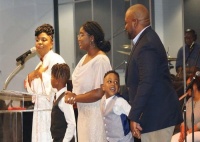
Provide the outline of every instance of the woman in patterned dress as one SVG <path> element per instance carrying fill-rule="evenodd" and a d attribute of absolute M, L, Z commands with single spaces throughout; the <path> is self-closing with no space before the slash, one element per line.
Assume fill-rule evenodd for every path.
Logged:
<path fill-rule="evenodd" d="M 106 52 L 110 51 L 111 46 L 109 41 L 105 41 L 104 37 L 104 33 L 102 29 L 98 23 L 93 21 L 89 21 L 82 25 L 79 32 L 78 39 L 79 46 L 81 50 L 85 50 L 87 52 L 81 59 L 77 65 L 72 75 L 73 93 L 67 93 L 65 97 L 65 101 L 72 104 L 77 102 L 78 112 L 78 125 L 77 123 L 78 131 L 78 142 L 104 142 L 106 141 L 104 129 L 100 109 L 100 100 L 103 95 L 103 91 L 99 88 L 103 82 L 103 77 L 105 73 L 111 69 L 109 58 L 106 56 Z"/>

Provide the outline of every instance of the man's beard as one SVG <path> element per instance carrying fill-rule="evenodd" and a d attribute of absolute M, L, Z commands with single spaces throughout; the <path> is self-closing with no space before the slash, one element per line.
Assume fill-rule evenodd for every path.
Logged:
<path fill-rule="evenodd" d="M 133 31 L 129 32 L 127 32 L 128 38 L 131 40 L 135 38 L 131 35 L 133 35 Z"/>

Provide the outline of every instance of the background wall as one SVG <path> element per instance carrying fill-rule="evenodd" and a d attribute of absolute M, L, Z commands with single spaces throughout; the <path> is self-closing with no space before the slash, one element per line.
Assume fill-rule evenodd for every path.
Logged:
<path fill-rule="evenodd" d="M 4 81 L 17 65 L 15 59 L 20 55 L 34 46 L 34 30 L 40 25 L 44 23 L 49 23 L 53 25 L 53 0 L 28 0 L 1 0 L 0 3 L 0 52 L 0 91 L 3 87 Z M 85 7 L 86 11 L 77 17 L 75 9 L 81 10 L 85 6 L 92 3 L 91 1 L 87 0 L 83 3 L 78 1 L 74 2 L 73 0 L 59 0 L 59 14 L 60 36 L 60 53 L 69 65 L 72 73 L 79 56 L 79 51 L 75 49 L 77 48 L 76 41 L 77 43 L 76 36 L 81 24 L 87 20 L 90 19 L 98 20 L 106 30 L 106 38 L 109 39 L 113 35 L 123 30 L 123 22 L 125 11 L 128 5 L 123 5 L 119 10 L 117 1 L 121 4 L 124 3 L 122 0 L 114 0 L 113 7 L 114 22 L 108 20 L 107 16 L 111 17 L 111 15 L 106 13 L 100 9 L 102 8 L 97 2 L 98 8 L 92 15 L 91 13 L 94 9 L 93 7 L 89 8 Z M 162 0 L 154 0 L 154 20 L 155 29 L 161 38 L 166 49 L 171 57 L 176 57 L 177 51 L 183 44 L 183 27 L 184 27 L 182 10 L 182 0 L 171 0 L 171 2 Z M 23 84 L 23 80 L 28 73 L 34 69 L 39 60 L 36 54 L 28 58 L 22 70 L 18 72 L 14 78 L 10 82 L 7 89 L 13 90 L 24 91 Z M 113 45 L 114 45 L 112 53 L 110 53 L 111 61 L 114 65 L 114 67 L 122 62 L 124 56 L 115 51 L 120 49 L 122 44 L 128 42 L 123 33 L 113 41 Z M 110 8 L 111 2 L 107 0 L 105 8 Z M 106 29 L 110 29 L 112 23 L 115 28 L 111 32 Z M 120 16 L 121 21 L 117 22 L 117 16 Z M 132 3 L 137 3 L 137 0 L 132 0 Z M 108 23 L 100 22 L 105 19 Z M 121 56 L 120 60 L 114 59 Z M 118 42 L 121 38 L 122 42 L 118 43 Z M 78 25 L 76 21 L 80 21 Z"/>
<path fill-rule="evenodd" d="M 0 60 L 0 90 L 3 89 L 4 83 L 9 74 L 15 69 L 17 65 L 16 62 L 16 58 L 28 50 L 35 45 L 35 38 L 34 33 L 36 28 L 40 25 L 44 23 L 48 23 L 53 25 L 53 2 L 46 0 L 1 0 L 0 3 Z M 32 56 L 34 57 L 29 57 L 25 63 L 24 66 L 10 82 L 7 89 L 11 90 L 15 90 L 24 91 L 23 83 L 26 76 L 29 72 L 33 70 L 39 61 L 37 55 Z"/>
<path fill-rule="evenodd" d="M 177 57 L 177 53 L 180 47 L 184 44 L 183 41 L 183 33 L 184 21 L 183 23 L 184 18 L 183 8 L 183 4 L 182 0 L 175 0 L 171 1 L 161 0 L 156 0 L 154 1 L 155 7 L 155 29 L 157 33 L 158 33 L 165 47 L 165 49 L 169 56 L 175 58 Z M 172 74 L 176 74 L 176 72 L 174 67 L 173 69 L 170 70 Z M 171 64 L 173 64 L 175 68 L 175 65 L 175 61 L 171 61 Z"/>
<path fill-rule="evenodd" d="M 17 67 L 16 58 L 28 50 L 35 45 L 35 38 L 34 33 L 36 28 L 42 24 L 47 23 L 54 25 L 53 8 L 53 1 L 47 0 L 16 0 L 1 0 L 0 3 L 0 38 L 0 90 L 3 90 L 5 80 L 16 67 Z M 75 61 L 75 52 L 74 17 L 74 3 L 71 2 L 74 0 L 67 0 L 68 2 L 67 4 L 63 4 L 66 0 L 59 0 L 59 10 L 60 42 L 60 53 L 73 72 Z M 24 88 L 24 80 L 27 74 L 35 68 L 39 61 L 39 59 L 36 54 L 33 54 L 28 57 L 22 69 L 12 78 L 7 87 L 8 90 L 26 91 Z"/>
<path fill-rule="evenodd" d="M 194 29 L 196 32 L 198 36 L 197 40 L 200 44 L 200 17 L 199 15 L 200 11 L 199 4 L 200 6 L 200 1 L 198 0 L 184 0 L 184 20 L 185 28 L 184 28 L 185 30 L 189 28 L 192 29 Z"/>
<path fill-rule="evenodd" d="M 75 23 L 74 16 L 75 15 L 74 8 L 74 3 L 70 1 L 73 1 L 71 0 L 67 0 L 67 4 L 64 0 L 61 1 L 59 0 L 59 30 L 60 48 L 60 54 L 65 60 L 68 65 L 69 65 L 71 72 L 71 74 L 75 67 L 76 62 L 75 64 L 76 57 L 75 50 L 76 35 L 74 31 L 75 27 Z"/>

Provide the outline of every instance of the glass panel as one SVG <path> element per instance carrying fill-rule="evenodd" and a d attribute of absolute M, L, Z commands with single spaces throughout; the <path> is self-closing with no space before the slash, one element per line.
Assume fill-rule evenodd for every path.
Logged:
<path fill-rule="evenodd" d="M 102 1 L 97 0 L 93 0 L 93 20 L 98 22 L 101 26 L 104 31 L 105 35 L 105 40 L 109 40 L 110 42 L 111 38 L 111 4 L 110 0 L 100 0 Z M 112 58 L 111 56 L 111 52 L 107 52 L 109 53 L 107 54 L 110 59 Z"/>
<path fill-rule="evenodd" d="M 112 35 L 113 40 L 113 51 L 112 49 L 113 55 L 113 69 L 119 69 L 117 70 L 122 69 L 124 72 L 126 68 L 126 63 L 128 59 L 131 49 L 131 42 L 127 37 L 125 30 L 124 32 L 125 21 L 124 23 L 125 13 L 126 11 L 130 5 L 129 1 L 119 0 L 118 1 L 118 3 L 115 3 L 113 0 L 112 13 L 113 26 L 112 24 L 113 36 Z"/>
<path fill-rule="evenodd" d="M 125 27 L 125 20 L 124 22 L 125 17 L 125 13 L 128 8 L 129 8 L 130 4 L 130 2 L 129 1 L 119 0 L 116 4 L 115 0 L 113 0 L 112 11 L 112 24 L 113 22 L 112 29 L 112 50 L 113 56 L 112 60 L 113 68 L 114 69 L 119 73 L 120 77 L 120 85 L 123 86 L 125 85 L 125 75 L 126 65 L 128 61 L 129 56 L 131 51 L 131 42 L 128 38 L 126 33 L 124 29 Z M 123 89 L 120 90 L 123 91 Z"/>
<path fill-rule="evenodd" d="M 75 2 L 75 34 L 77 35 L 79 32 L 80 26 L 84 23 L 89 20 L 93 20 L 98 22 L 102 27 L 105 33 L 105 39 L 110 41 L 111 43 L 111 50 L 112 51 L 107 54 L 110 59 L 112 67 L 118 71 L 120 75 L 121 85 L 125 85 L 124 80 L 126 65 L 131 49 L 131 41 L 128 39 L 126 34 L 124 30 L 124 23 L 125 13 L 126 11 L 132 4 L 141 3 L 145 5 L 149 8 L 149 2 L 145 0 L 144 1 L 128 0 L 95 0 L 87 0 L 85 1 L 79 1 Z M 76 65 L 78 62 L 85 53 L 85 51 L 79 50 L 79 47 L 77 43 L 77 38 L 76 41 Z"/>
<path fill-rule="evenodd" d="M 185 48 L 185 61 L 187 61 L 186 66 L 186 76 L 188 77 L 191 73 L 195 73 L 197 71 L 195 70 L 200 70 L 200 39 L 198 33 L 199 33 L 199 29 L 200 21 L 199 16 L 200 8 L 199 10 L 200 1 L 190 1 L 184 0 L 184 30 L 187 31 L 187 36 L 185 33 L 185 37 L 187 37 L 187 44 L 185 41 L 185 45 L 183 45 Z M 191 50 L 186 50 L 189 48 Z M 187 52 L 190 51 L 189 53 Z M 191 40 L 192 39 L 194 40 Z M 190 40 L 192 41 L 189 41 Z"/>
<path fill-rule="evenodd" d="M 27 94 L 23 92 L 11 91 L 7 90 L 3 91 L 5 90 L 1 91 L 0 92 L 0 141 L 3 142 L 23 142 L 25 138 L 24 135 L 24 134 L 28 134 L 22 129 L 26 128 L 26 126 L 24 127 L 25 124 L 27 120 L 29 121 L 26 116 L 28 115 L 26 113 L 32 112 L 34 110 L 28 107 L 27 104 L 27 102 L 31 101 L 31 95 Z M 27 124 L 30 125 L 31 125 L 31 123 Z"/>
<path fill-rule="evenodd" d="M 74 16 L 75 20 L 75 36 L 77 37 L 78 33 L 79 35 L 79 30 L 82 24 L 84 24 L 86 21 L 91 20 L 92 20 L 92 14 L 91 1 L 89 0 L 87 1 L 82 1 L 75 3 L 75 18 Z M 76 65 L 85 53 L 85 51 L 79 49 L 77 38 L 76 38 L 75 37 L 76 47 L 76 63 L 75 63 Z"/>
<path fill-rule="evenodd" d="M 35 119 L 33 120 L 36 120 L 38 114 L 46 114 L 42 116 L 44 116 L 48 117 L 50 113 L 51 109 L 39 106 L 35 106 L 35 108 L 34 108 L 32 103 L 29 103 L 32 101 L 32 97 L 34 97 L 36 101 L 40 101 L 45 102 L 43 101 L 47 99 L 46 95 L 36 95 L 23 92 L 8 90 L 4 90 L 0 91 L 0 141 L 3 142 L 23 142 L 30 141 L 31 139 L 31 134 L 30 132 L 32 128 L 32 122 L 33 110 L 35 114 Z M 38 128 L 38 125 L 34 126 Z"/>

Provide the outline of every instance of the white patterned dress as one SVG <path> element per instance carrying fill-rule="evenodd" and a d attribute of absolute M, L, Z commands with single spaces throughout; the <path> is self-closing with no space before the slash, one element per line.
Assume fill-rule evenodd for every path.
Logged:
<path fill-rule="evenodd" d="M 44 72 L 42 73 L 42 77 L 43 81 L 40 81 L 42 80 L 38 78 L 33 80 L 31 83 L 31 88 L 29 85 L 27 81 L 26 82 L 27 91 L 30 93 L 36 94 L 36 97 L 33 97 L 33 102 L 35 103 L 34 108 L 33 118 L 32 131 L 32 142 L 51 142 L 52 140 L 50 129 L 51 121 L 51 111 L 53 102 L 52 95 L 55 94 L 55 93 L 52 88 L 51 83 L 51 69 L 54 64 L 59 63 L 65 63 L 64 59 L 59 55 L 50 50 L 44 57 L 43 60 L 43 62 L 41 62 L 37 65 L 36 70 L 42 63 L 43 67 L 48 67 L 48 69 Z"/>
<path fill-rule="evenodd" d="M 82 94 L 90 91 L 97 88 L 100 88 L 100 86 L 103 82 L 103 78 L 106 72 L 112 69 L 110 63 L 110 62 L 107 56 L 102 54 L 99 54 L 87 63 L 83 65 L 82 65 L 84 60 L 86 57 L 86 55 L 83 56 L 76 67 L 72 75 L 73 91 L 76 94 Z M 77 103 L 78 111 L 78 125 L 77 123 L 78 129 L 78 141 L 81 142 L 105 142 L 106 140 L 104 129 L 103 122 L 100 110 L 100 100 L 92 103 Z"/>

